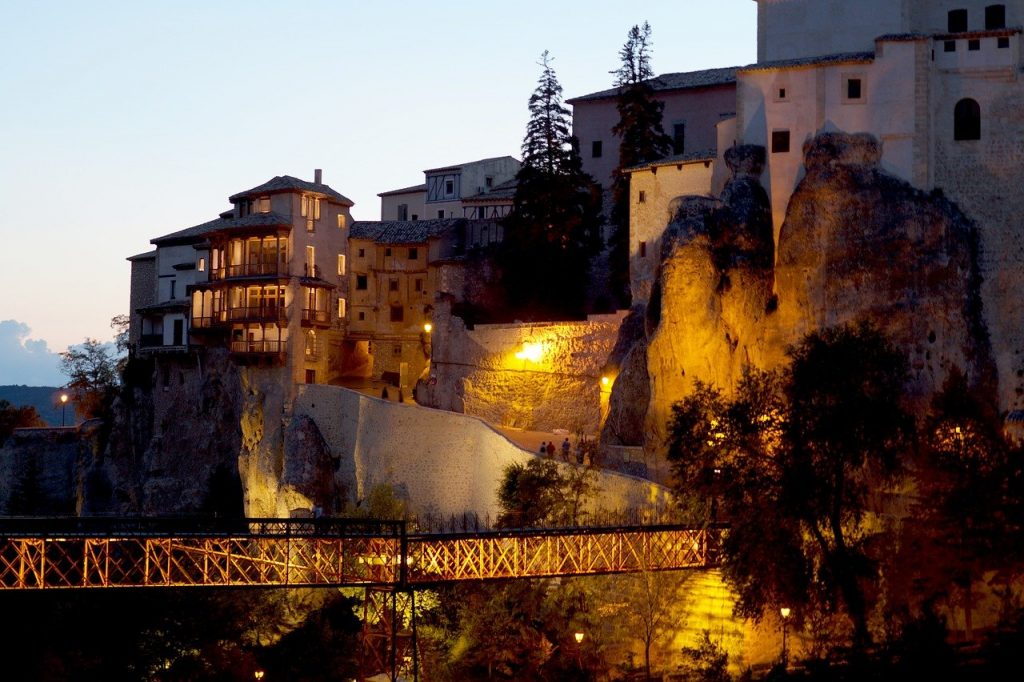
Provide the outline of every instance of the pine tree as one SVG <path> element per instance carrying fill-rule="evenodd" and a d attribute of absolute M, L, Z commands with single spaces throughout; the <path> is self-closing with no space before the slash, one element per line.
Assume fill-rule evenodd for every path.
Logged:
<path fill-rule="evenodd" d="M 671 138 L 663 131 L 662 120 L 664 103 L 656 100 L 651 82 L 654 76 L 650 63 L 652 43 L 650 26 L 646 21 L 642 27 L 635 25 L 630 29 L 627 40 L 620 51 L 621 67 L 613 72 L 616 76 L 615 85 L 620 88 L 617 105 L 620 120 L 613 129 L 613 133 L 620 138 L 619 158 L 612 185 L 611 234 L 609 261 L 611 291 L 622 307 L 628 307 L 631 298 L 629 284 L 629 177 L 623 170 L 667 156 L 671 150 Z"/>
<path fill-rule="evenodd" d="M 512 314 L 525 319 L 558 319 L 582 315 L 591 258 L 600 251 L 600 189 L 591 177 L 583 172 L 577 141 L 571 134 L 570 112 L 562 103 L 562 89 L 553 70 L 549 54 L 546 50 L 541 57 L 542 74 L 529 101 L 530 118 L 522 146 L 523 162 L 517 176 L 517 187 L 512 211 L 505 221 L 502 254 L 503 279 Z"/>

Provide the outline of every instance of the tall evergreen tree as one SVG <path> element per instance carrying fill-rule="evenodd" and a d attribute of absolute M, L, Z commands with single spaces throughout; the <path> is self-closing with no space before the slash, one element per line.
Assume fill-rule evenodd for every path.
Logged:
<path fill-rule="evenodd" d="M 502 252 L 503 278 L 512 314 L 530 319 L 554 319 L 582 315 L 591 258 L 600 251 L 600 189 L 591 177 L 583 172 L 576 139 L 571 134 L 570 113 L 562 102 L 562 89 L 553 70 L 549 54 L 546 50 L 541 57 L 542 74 L 529 101 L 530 117 L 522 147 L 523 161 L 517 176 L 517 187 L 512 211 L 504 222 L 505 235 Z"/>
<path fill-rule="evenodd" d="M 622 170 L 667 156 L 672 148 L 671 138 L 664 132 L 662 122 L 664 103 L 656 100 L 651 82 L 654 76 L 650 63 L 652 45 L 650 25 L 646 22 L 641 26 L 635 25 L 630 29 L 627 40 L 620 51 L 621 66 L 615 72 L 615 85 L 620 89 L 617 102 L 619 120 L 612 132 L 620 138 L 618 165 L 613 178 L 611 218 L 612 231 L 609 246 L 610 289 L 621 307 L 627 307 L 631 300 L 629 284 L 629 177 Z"/>

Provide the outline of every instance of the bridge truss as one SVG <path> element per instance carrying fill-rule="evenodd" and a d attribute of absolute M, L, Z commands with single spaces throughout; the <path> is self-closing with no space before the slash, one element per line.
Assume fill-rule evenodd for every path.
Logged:
<path fill-rule="evenodd" d="M 399 646 L 398 613 L 403 602 L 415 601 L 415 588 L 454 582 L 577 576 L 714 567 L 723 527 L 696 528 L 670 525 L 605 528 L 534 529 L 450 534 L 409 534 L 403 522 L 336 519 L 248 519 L 232 521 L 142 518 L 132 519 L 72 518 L 64 519 L 0 519 L 0 590 L 37 590 L 136 587 L 365 587 L 363 640 L 370 669 L 391 671 L 394 680 Z"/>

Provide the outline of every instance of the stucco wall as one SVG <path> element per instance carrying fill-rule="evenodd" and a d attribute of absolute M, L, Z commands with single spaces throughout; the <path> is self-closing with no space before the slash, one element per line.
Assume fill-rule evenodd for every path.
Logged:
<path fill-rule="evenodd" d="M 586 321 L 479 325 L 468 331 L 461 319 L 450 314 L 450 303 L 439 301 L 434 312 L 433 349 L 429 383 L 417 387 L 417 402 L 437 408 L 478 416 L 494 424 L 531 430 L 550 431 L 556 429 L 593 434 L 597 432 L 601 414 L 600 373 L 614 345 L 624 313 L 591 317 Z M 542 355 L 536 360 L 516 357 L 525 344 L 538 344 Z"/>
<path fill-rule="evenodd" d="M 477 418 L 412 405 L 389 402 L 337 387 L 317 385 L 300 385 L 292 417 L 308 416 L 315 422 L 333 455 L 340 457 L 341 464 L 336 476 L 354 484 L 353 493 L 360 500 L 377 484 L 392 484 L 407 492 L 413 512 L 429 512 L 446 516 L 471 512 L 493 519 L 500 513 L 496 492 L 506 466 L 512 463 L 525 463 L 536 456 L 517 446 Z M 594 506 L 608 511 L 667 504 L 666 490 L 645 480 L 603 471 L 596 477 L 600 493 Z"/>
<path fill-rule="evenodd" d="M 905 17 L 904 0 L 859 0 L 852 2 L 845 0 L 758 0 L 758 62 L 762 62 L 838 53 L 871 50 L 876 37 L 883 34 L 904 32 L 908 22 Z"/>
<path fill-rule="evenodd" d="M 713 162 L 702 160 L 688 163 L 654 165 L 649 169 L 635 171 L 630 174 L 630 281 L 633 303 L 644 302 L 648 300 L 661 253 L 661 237 L 670 219 L 669 204 L 676 197 L 693 195 L 710 196 L 712 188 Z M 640 201 L 640 192 L 644 192 L 644 202 Z M 645 252 L 641 255 L 641 242 Z"/>

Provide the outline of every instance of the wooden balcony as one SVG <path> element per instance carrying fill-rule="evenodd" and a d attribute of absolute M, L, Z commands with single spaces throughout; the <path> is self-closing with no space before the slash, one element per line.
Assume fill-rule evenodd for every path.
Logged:
<path fill-rule="evenodd" d="M 223 322 L 229 323 L 236 322 L 276 322 L 282 324 L 287 324 L 288 309 L 284 306 L 276 305 L 269 305 L 249 307 L 230 307 L 220 313 L 219 319 Z"/>
<path fill-rule="evenodd" d="M 230 348 L 231 353 L 247 355 L 283 355 L 286 350 L 287 341 L 269 340 L 245 340 L 241 341 L 231 341 Z"/>
<path fill-rule="evenodd" d="M 332 322 L 331 310 L 321 310 L 302 308 L 302 326 L 330 327 Z"/>
<path fill-rule="evenodd" d="M 254 263 L 231 265 L 210 271 L 210 281 L 216 281 L 237 278 L 264 277 L 285 277 L 289 276 L 287 264 L 276 263 Z"/>

